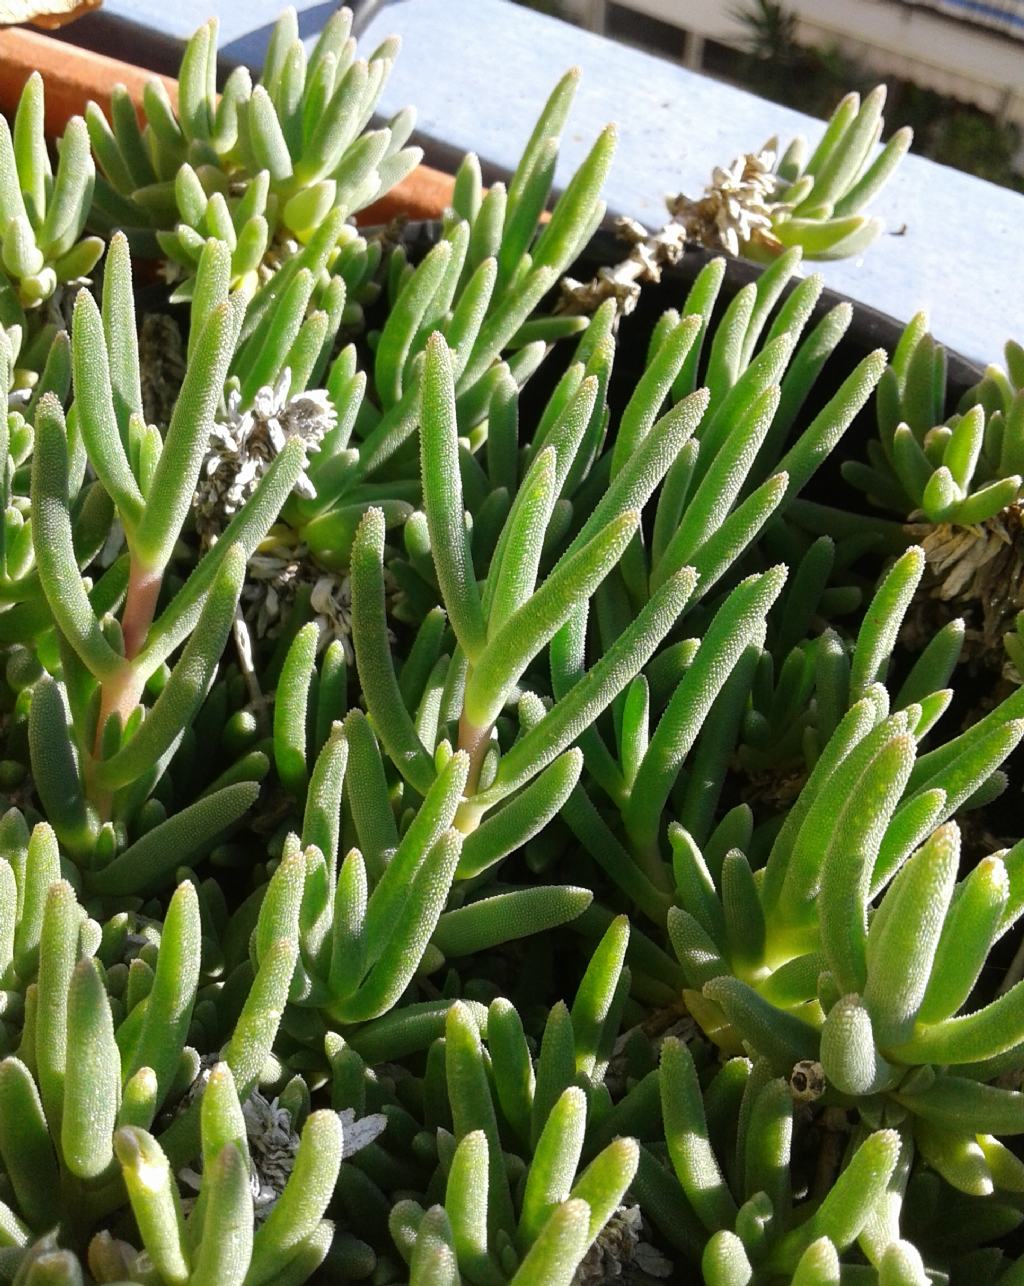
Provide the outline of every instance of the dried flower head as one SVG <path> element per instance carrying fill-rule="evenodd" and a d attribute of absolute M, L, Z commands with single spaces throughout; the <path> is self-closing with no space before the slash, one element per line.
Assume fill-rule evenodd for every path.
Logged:
<path fill-rule="evenodd" d="M 942 601 L 978 605 L 981 611 L 981 642 L 1000 653 L 1000 638 L 1012 626 L 1015 616 L 1024 606 L 1024 532 L 1022 528 L 1020 505 L 1013 504 L 982 523 L 967 525 L 948 523 L 911 525 L 908 529 L 924 550 L 933 582 L 931 594 Z"/>
<path fill-rule="evenodd" d="M 348 575 L 323 569 L 314 562 L 307 547 L 292 529 L 281 524 L 273 529 L 266 540 L 250 558 L 241 600 L 245 620 L 254 630 L 257 638 L 276 637 L 286 620 L 300 590 L 309 589 L 312 617 L 319 629 L 319 650 L 335 639 L 344 645 L 346 658 L 351 663 L 353 656 L 351 646 L 351 589 Z"/>
<path fill-rule="evenodd" d="M 622 261 L 611 267 L 601 267 L 592 279 L 584 283 L 566 275 L 561 282 L 562 299 L 560 312 L 591 314 L 607 299 L 615 299 L 617 318 L 631 314 L 639 301 L 642 285 L 661 281 L 662 268 L 676 264 L 682 259 L 688 234 L 684 224 L 673 219 L 660 229 L 651 233 L 635 219 L 621 216 L 616 222 L 615 229 L 620 238 L 630 244 L 630 251 Z"/>
<path fill-rule="evenodd" d="M 274 386 L 264 386 L 257 391 L 250 408 L 243 410 L 238 389 L 229 390 L 224 417 L 215 422 L 194 503 L 197 525 L 205 538 L 213 540 L 252 494 L 269 465 L 291 438 L 299 438 L 309 451 L 316 451 L 337 420 L 334 408 L 325 390 L 308 390 L 289 396 L 291 372 L 285 367 Z M 315 497 L 315 491 L 304 473 L 294 487 L 297 494 L 309 498 Z"/>
<path fill-rule="evenodd" d="M 268 1099 L 256 1089 L 241 1105 L 250 1157 L 250 1184 L 257 1224 L 267 1218 L 282 1193 L 294 1168 L 301 1137 L 294 1127 L 291 1112 L 276 1098 Z M 343 1126 L 343 1155 L 347 1158 L 375 1141 L 386 1128 L 387 1118 L 378 1112 L 358 1119 L 353 1109 L 346 1109 L 338 1114 Z M 201 1095 L 216 1059 L 204 1059 L 204 1067 L 188 1092 L 191 1099 Z M 182 1182 L 197 1193 L 201 1189 L 202 1175 L 191 1167 L 185 1167 L 178 1172 Z"/>
<path fill-rule="evenodd" d="M 774 171 L 776 152 L 768 146 L 756 153 L 746 153 L 737 158 L 726 168 L 716 167 L 702 197 L 694 201 L 682 194 L 667 198 L 669 213 L 684 227 L 687 238 L 711 249 L 721 249 L 737 257 L 744 246 L 753 242 L 774 253 L 783 248 L 773 230 L 773 218 L 781 204 L 773 199 L 778 189 L 778 178 Z"/>
<path fill-rule="evenodd" d="M 622 1205 L 614 1212 L 578 1267 L 573 1286 L 603 1286 L 607 1283 L 620 1283 L 624 1286 L 643 1286 L 647 1283 L 670 1279 L 674 1270 L 672 1262 L 659 1250 L 644 1239 L 644 1223 L 640 1207 Z"/>

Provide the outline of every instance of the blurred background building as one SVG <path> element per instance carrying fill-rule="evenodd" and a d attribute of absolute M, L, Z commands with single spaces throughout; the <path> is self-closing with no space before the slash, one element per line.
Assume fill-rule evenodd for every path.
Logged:
<path fill-rule="evenodd" d="M 843 92 L 885 80 L 891 89 L 887 120 L 915 127 L 915 150 L 988 179 L 1024 190 L 1024 0 L 525 0 L 534 6 L 782 102 L 823 116 Z"/>

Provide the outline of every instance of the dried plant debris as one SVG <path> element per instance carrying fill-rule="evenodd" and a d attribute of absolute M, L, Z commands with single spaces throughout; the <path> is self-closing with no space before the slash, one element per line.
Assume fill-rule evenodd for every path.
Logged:
<path fill-rule="evenodd" d="M 167 428 L 186 371 L 186 359 L 184 343 L 180 328 L 171 315 L 148 311 L 140 320 L 138 342 L 143 415 L 147 423 Z"/>
<path fill-rule="evenodd" d="M 217 97 L 214 23 L 187 45 L 176 108 L 151 84 L 139 118 L 123 92 L 65 135 L 52 173 L 35 80 L 0 145 L 0 358 L 3 519 L 0 538 L 0 959 L 0 1280 L 20 1286 L 287 1286 L 314 1279 L 419 1286 L 885 1283 L 1018 1282 L 1024 1051 L 1024 843 L 1012 832 L 1024 689 L 957 662 L 972 646 L 1017 678 L 1024 668 L 1018 557 L 1024 359 L 1015 345 L 951 411 L 942 353 L 917 318 L 895 351 L 848 359 L 849 304 L 823 312 L 804 258 L 860 251 L 876 230 L 859 212 L 906 146 L 898 133 L 876 157 L 882 96 L 844 99 L 817 149 L 744 157 L 657 234 L 626 222 L 624 259 L 583 285 L 569 276 L 602 219 L 615 131 L 603 130 L 556 201 L 551 180 L 579 74 L 554 87 L 509 182 L 484 190 L 476 157 L 459 166 L 451 208 L 429 238 L 361 235 L 350 218 L 415 163 L 411 112 L 372 124 L 396 43 L 360 57 L 341 11 L 307 52 L 291 12 L 276 26 L 260 79 L 235 71 Z M 684 241 L 697 233 L 771 263 L 743 289 L 726 288 L 723 257 L 689 274 Z M 869 405 L 880 429 L 867 454 L 844 451 L 847 490 L 821 466 Z M 139 258 L 167 260 L 162 280 L 137 291 Z"/>
<path fill-rule="evenodd" d="M 694 199 L 681 194 L 666 199 L 672 220 L 683 225 L 686 237 L 716 251 L 768 261 L 789 247 L 800 246 L 806 258 L 833 259 L 862 254 L 881 233 L 882 223 L 859 212 L 881 190 L 909 147 L 913 137 L 909 128 L 898 129 L 880 151 L 875 151 L 884 126 L 885 86 L 879 86 L 862 100 L 857 94 L 848 94 L 837 107 L 814 151 L 809 156 L 805 139 L 797 137 L 782 151 L 776 138 L 770 139 L 759 151 L 742 154 L 726 167 L 715 167 L 702 197 Z"/>
<path fill-rule="evenodd" d="M 567 313 L 593 313 L 607 300 L 614 300 L 617 317 L 630 315 L 639 301 L 643 284 L 656 284 L 661 281 L 663 267 L 676 265 L 682 260 L 686 240 L 701 240 L 682 222 L 672 221 L 656 232 L 650 233 L 636 220 L 620 216 L 615 223 L 616 234 L 631 247 L 628 255 L 619 263 L 611 267 L 601 267 L 590 281 L 582 283 L 566 275 L 561 282 L 562 297 L 561 310 Z"/>
<path fill-rule="evenodd" d="M 278 457 L 290 439 L 298 439 L 309 453 L 319 450 L 325 436 L 336 426 L 337 414 L 326 390 L 306 390 L 290 396 L 291 371 L 285 366 L 275 385 L 258 388 L 248 409 L 242 410 L 242 397 L 239 388 L 228 389 L 224 416 L 215 420 L 210 433 L 209 444 L 192 504 L 200 532 L 209 540 L 215 539 L 254 493 L 272 461 Z M 306 474 L 300 474 L 293 487 L 294 493 L 313 500 L 316 494 Z"/>
<path fill-rule="evenodd" d="M 782 249 L 782 243 L 773 232 L 773 221 L 776 193 L 780 185 L 774 169 L 777 157 L 774 149 L 766 147 L 757 153 L 748 153 L 737 158 L 726 168 L 716 167 L 702 197 L 694 201 L 681 195 L 668 199 L 669 214 L 684 228 L 687 238 L 714 250 L 720 250 L 737 257 L 745 246 L 753 245 L 774 255 Z"/>

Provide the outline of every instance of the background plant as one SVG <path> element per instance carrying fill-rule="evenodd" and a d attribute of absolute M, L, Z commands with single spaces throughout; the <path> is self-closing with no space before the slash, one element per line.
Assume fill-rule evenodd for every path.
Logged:
<path fill-rule="evenodd" d="M 29 372 L 41 370 L 50 342 L 57 330 L 44 307 L 64 285 L 87 278 L 104 250 L 100 237 L 81 237 L 93 199 L 95 173 L 84 123 L 77 115 L 68 122 L 58 148 L 58 165 L 54 173 L 44 132 L 44 92 L 42 78 L 35 72 L 24 85 L 12 125 L 0 119 L 0 326 L 19 329 L 22 364 Z"/>
<path fill-rule="evenodd" d="M 862 102 L 859 93 L 848 93 L 835 109 L 816 147 L 808 154 L 806 139 L 798 136 L 781 153 L 777 139 L 771 139 L 757 152 L 738 157 L 728 168 L 717 168 L 699 201 L 680 196 L 668 199 L 670 214 L 684 225 L 688 236 L 711 248 L 766 262 L 787 247 L 800 246 L 809 258 L 834 259 L 862 253 L 881 234 L 881 221 L 861 215 L 860 210 L 879 192 L 911 144 L 912 132 L 907 127 L 896 131 L 878 154 L 875 150 L 885 124 L 881 114 L 886 95 L 885 86 L 877 86 Z"/>

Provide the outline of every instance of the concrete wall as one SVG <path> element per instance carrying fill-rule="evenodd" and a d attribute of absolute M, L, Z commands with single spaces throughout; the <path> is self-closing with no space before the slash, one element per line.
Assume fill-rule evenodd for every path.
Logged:
<path fill-rule="evenodd" d="M 983 108 L 999 117 L 1024 125 L 1024 41 L 991 29 L 951 18 L 921 4 L 905 4 L 889 0 L 787 0 L 787 8 L 798 17 L 798 38 L 809 45 L 836 45 L 878 73 L 890 74 Z M 736 17 L 737 0 L 615 0 L 622 7 L 652 16 L 701 37 L 732 45 L 744 44 L 750 33 Z M 573 0 L 574 11 L 595 30 L 603 30 L 607 0 Z"/>

